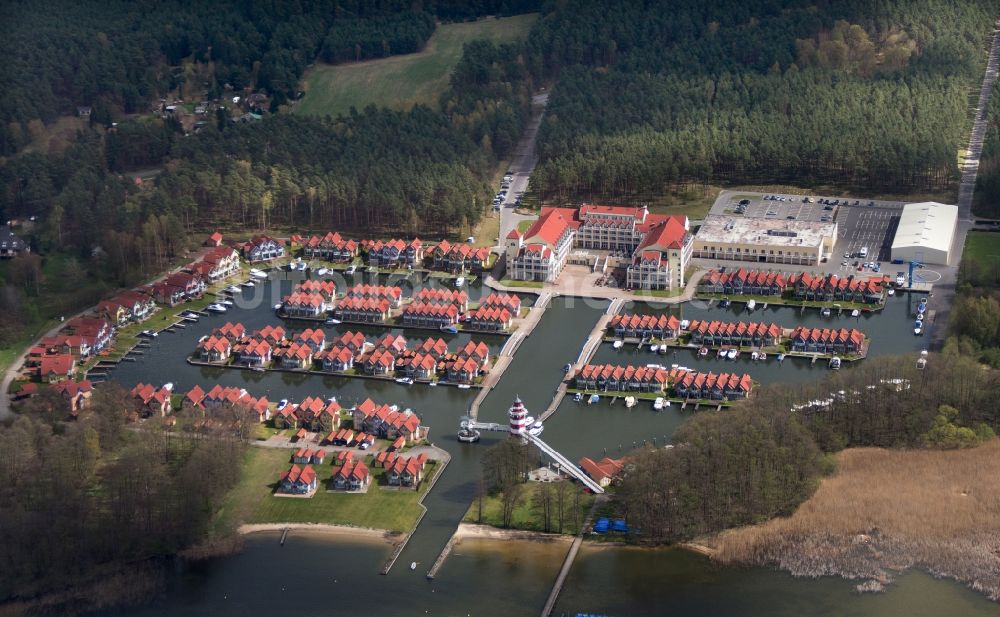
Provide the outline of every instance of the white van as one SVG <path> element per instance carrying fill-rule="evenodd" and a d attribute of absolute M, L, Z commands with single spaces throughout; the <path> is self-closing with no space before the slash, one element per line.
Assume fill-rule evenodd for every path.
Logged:
<path fill-rule="evenodd" d="M 862 246 L 858 254 L 860 258 L 866 258 L 868 254 L 868 247 L 866 246 Z"/>

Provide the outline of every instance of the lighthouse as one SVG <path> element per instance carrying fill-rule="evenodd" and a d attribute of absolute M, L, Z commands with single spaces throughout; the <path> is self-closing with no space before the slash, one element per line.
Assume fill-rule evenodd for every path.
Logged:
<path fill-rule="evenodd" d="M 509 432 L 512 437 L 520 437 L 527 431 L 527 422 L 528 412 L 519 397 L 516 397 L 514 402 L 508 411 L 509 421 Z"/>

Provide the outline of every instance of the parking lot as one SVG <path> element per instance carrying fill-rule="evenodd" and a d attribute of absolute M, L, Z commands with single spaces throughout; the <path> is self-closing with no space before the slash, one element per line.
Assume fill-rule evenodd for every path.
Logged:
<path fill-rule="evenodd" d="M 826 265 L 826 269 L 846 272 L 856 272 L 859 265 L 878 263 L 880 271 L 887 272 L 890 260 L 891 246 L 904 202 L 835 197 L 818 195 L 760 194 L 727 191 L 720 194 L 709 214 L 818 222 L 835 222 L 838 226 L 838 238 L 833 252 Z M 861 257 L 860 252 L 863 246 L 867 248 L 867 256 Z M 870 272 L 871 268 L 861 268 Z"/>

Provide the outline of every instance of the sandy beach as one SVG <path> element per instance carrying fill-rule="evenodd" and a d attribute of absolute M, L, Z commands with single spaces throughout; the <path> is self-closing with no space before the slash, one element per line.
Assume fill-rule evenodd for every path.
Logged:
<path fill-rule="evenodd" d="M 301 533 L 303 532 L 354 538 L 360 537 L 381 540 L 391 544 L 396 542 L 404 534 L 379 529 L 341 525 L 296 523 L 271 523 L 267 524 L 245 524 L 240 526 L 237 531 L 243 535 L 261 532 L 279 532 L 287 529 L 291 532 Z"/>
<path fill-rule="evenodd" d="M 574 537 L 562 534 L 547 534 L 541 532 L 495 528 L 491 526 L 466 523 L 460 523 L 453 537 L 456 542 L 468 538 L 496 540 L 516 540 L 540 542 L 571 542 Z"/>

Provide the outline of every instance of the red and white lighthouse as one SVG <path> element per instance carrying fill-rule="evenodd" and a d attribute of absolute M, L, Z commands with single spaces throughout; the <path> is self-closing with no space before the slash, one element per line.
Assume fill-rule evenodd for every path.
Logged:
<path fill-rule="evenodd" d="M 509 429 L 511 436 L 522 436 L 527 430 L 527 423 L 528 411 L 523 404 L 519 397 L 516 397 L 514 403 L 509 409 L 508 413 L 509 419 Z"/>

